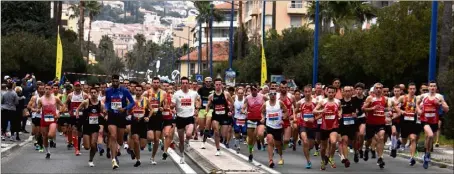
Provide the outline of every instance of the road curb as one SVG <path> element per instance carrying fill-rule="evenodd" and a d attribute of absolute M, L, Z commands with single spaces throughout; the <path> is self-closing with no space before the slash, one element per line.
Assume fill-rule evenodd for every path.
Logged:
<path fill-rule="evenodd" d="M 431 160 L 430 164 L 433 166 L 437 166 L 441 168 L 447 168 L 451 170 L 454 170 L 454 165 L 452 164 L 441 162 Z M 397 153 L 397 156 L 402 158 L 409 159 L 411 158 L 411 156 L 406 154 L 401 153 Z M 414 158 L 417 162 L 422 163 L 423 163 L 423 159 L 419 157 L 415 157 L 417 158 Z M 384 150 L 385 153 L 389 155 L 390 153 L 390 151 L 388 150 Z"/>
<path fill-rule="evenodd" d="M 4 150 L 1 151 L 1 158 L 3 158 L 7 156 L 16 150 L 28 144 L 33 141 L 33 136 L 29 136 L 29 138 L 23 142 L 19 143 L 15 143 L 14 145 L 9 147 Z"/>

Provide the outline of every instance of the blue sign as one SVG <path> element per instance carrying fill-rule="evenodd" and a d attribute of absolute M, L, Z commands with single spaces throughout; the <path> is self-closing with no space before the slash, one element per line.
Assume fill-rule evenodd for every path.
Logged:
<path fill-rule="evenodd" d="M 225 81 L 227 86 L 231 86 L 233 87 L 235 86 L 236 72 L 234 70 L 230 69 L 229 69 L 225 71 Z"/>
<path fill-rule="evenodd" d="M 196 81 L 199 82 L 203 82 L 203 75 L 199 74 L 196 74 Z"/>

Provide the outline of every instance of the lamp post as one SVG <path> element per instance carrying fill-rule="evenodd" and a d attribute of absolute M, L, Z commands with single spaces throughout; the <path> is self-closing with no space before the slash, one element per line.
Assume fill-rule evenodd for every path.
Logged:
<path fill-rule="evenodd" d="M 317 0 L 316 3 L 315 22 L 314 40 L 314 44 L 313 63 L 313 75 L 312 84 L 314 88 L 316 83 L 317 83 L 318 73 L 318 51 L 319 33 L 319 1 Z"/>
<path fill-rule="evenodd" d="M 430 50 L 429 65 L 429 69 L 428 80 L 430 81 L 435 80 L 436 73 L 436 49 L 437 31 L 437 27 L 438 7 L 438 3 L 437 1 L 433 1 L 432 4 L 432 9 L 431 24 L 430 43 Z"/>
<path fill-rule="evenodd" d="M 233 54 L 233 28 L 234 12 L 235 14 L 234 7 L 234 1 L 232 1 L 231 6 L 230 22 L 229 35 L 229 70 L 232 70 Z"/>
<path fill-rule="evenodd" d="M 213 75 L 213 50 L 212 41 L 213 39 L 212 34 L 213 18 L 213 14 L 212 16 L 213 12 L 214 4 L 211 3 L 210 6 L 210 15 L 211 13 L 209 24 L 209 31 L 210 39 L 209 37 L 210 44 L 209 42 L 210 52 L 210 76 L 212 79 Z"/>

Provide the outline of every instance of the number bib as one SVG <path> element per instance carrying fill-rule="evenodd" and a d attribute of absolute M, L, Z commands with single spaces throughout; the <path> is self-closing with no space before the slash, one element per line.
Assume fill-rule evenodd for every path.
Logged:
<path fill-rule="evenodd" d="M 88 119 L 89 119 L 89 123 L 90 125 L 99 124 L 99 116 L 96 114 L 92 114 L 94 115 L 90 115 Z"/>
<path fill-rule="evenodd" d="M 317 120 L 317 124 L 321 125 L 322 123 L 322 119 L 321 118 Z"/>
<path fill-rule="evenodd" d="M 244 126 L 246 122 L 246 120 L 244 119 L 237 119 L 236 121 L 236 125 L 239 126 Z"/>
<path fill-rule="evenodd" d="M 424 113 L 424 116 L 427 118 L 435 117 L 436 113 Z"/>
<path fill-rule="evenodd" d="M 46 114 L 45 116 L 44 114 L 44 121 L 47 122 L 54 122 L 55 120 L 55 119 L 54 115 L 50 114 Z"/>
<path fill-rule="evenodd" d="M 66 118 L 70 117 L 69 113 L 62 113 L 61 112 L 60 117 L 65 118 Z"/>
<path fill-rule="evenodd" d="M 303 114 L 303 119 L 305 122 L 312 118 L 314 118 L 314 115 L 312 114 Z"/>
<path fill-rule="evenodd" d="M 34 112 L 32 114 L 32 118 L 41 118 L 41 114 Z"/>
<path fill-rule="evenodd" d="M 82 116 L 83 114 L 84 113 L 80 111 L 78 112 L 77 109 L 73 109 L 73 115 L 76 116 L 77 112 L 79 113 L 79 116 Z"/>
<path fill-rule="evenodd" d="M 413 113 L 405 113 L 404 116 L 404 120 L 407 121 L 415 121 L 415 114 Z"/>
<path fill-rule="evenodd" d="M 215 105 L 215 113 L 218 115 L 225 115 L 226 111 L 225 113 L 225 106 L 223 105 Z"/>
<path fill-rule="evenodd" d="M 202 106 L 205 107 L 206 107 L 207 103 L 207 101 L 202 101 Z"/>
<path fill-rule="evenodd" d="M 346 114 L 348 115 L 343 115 L 343 124 L 346 125 L 354 125 L 355 123 L 355 118 L 350 114 Z"/>
<path fill-rule="evenodd" d="M 139 119 L 143 117 L 144 117 L 145 112 L 143 111 L 134 111 L 133 114 L 135 118 Z"/>
<path fill-rule="evenodd" d="M 257 122 L 252 121 L 248 120 L 247 123 L 247 128 L 256 128 L 257 126 Z"/>
<path fill-rule="evenodd" d="M 328 120 L 334 120 L 335 119 L 335 115 L 334 115 L 328 114 L 330 115 L 325 115 L 325 119 Z"/>
<path fill-rule="evenodd" d="M 116 110 L 120 110 L 118 109 L 122 108 L 122 104 L 121 99 L 117 98 L 112 98 L 111 101 L 111 109 Z"/>

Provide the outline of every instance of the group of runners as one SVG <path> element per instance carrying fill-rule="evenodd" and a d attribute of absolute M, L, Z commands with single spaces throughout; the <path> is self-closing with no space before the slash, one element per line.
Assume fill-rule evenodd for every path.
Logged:
<path fill-rule="evenodd" d="M 366 95 L 366 86 L 361 83 L 351 86 L 340 87 L 340 81 L 336 78 L 332 85 L 325 87 L 320 83 L 304 86 L 301 90 L 288 87 L 286 81 L 271 83 L 261 87 L 254 85 L 231 87 L 225 87 L 220 79 L 205 78 L 202 87 L 183 76 L 177 85 L 162 81 L 157 77 L 153 78 L 151 83 L 123 80 L 120 85 L 119 75 L 113 75 L 110 87 L 105 83 L 89 85 L 83 85 L 76 81 L 72 85 L 66 84 L 64 90 L 60 90 L 57 84 L 47 84 L 39 83 L 37 93 L 29 102 L 28 108 L 32 113 L 33 133 L 37 150 L 46 152 L 46 158 L 51 158 L 50 147 L 56 147 L 55 140 L 57 130 L 67 137 L 67 149 L 74 149 L 76 156 L 80 155 L 81 141 L 85 149 L 90 151 L 88 166 L 94 167 L 93 158 L 98 151 L 101 157 L 105 151 L 107 157 L 112 159 L 112 169 L 119 168 L 120 146 L 124 145 L 137 167 L 141 165 L 140 152 L 148 146 L 148 150 L 152 152 L 151 163 L 156 165 L 155 156 L 161 143 L 163 161 L 168 157 L 168 148 L 172 146 L 175 127 L 179 139 L 180 163 L 185 163 L 184 149 L 189 147 L 189 140 L 201 138 L 203 143 L 200 148 L 204 149 L 207 138 L 213 137 L 216 148 L 215 156 L 222 155 L 221 144 L 227 148 L 233 137 L 235 150 L 240 153 L 240 142 L 244 140 L 248 148 L 250 162 L 254 160 L 253 151 L 255 144 L 259 150 L 267 149 L 269 158 L 269 167 L 274 167 L 274 153 L 279 155 L 278 165 L 284 165 L 283 150 L 289 147 L 296 151 L 296 142 L 300 142 L 307 162 L 306 169 L 312 168 L 311 155 L 310 151 L 314 149 L 314 156 L 321 156 L 320 170 L 325 170 L 327 165 L 336 168 L 334 157 L 337 150 L 344 167 L 350 167 L 349 147 L 353 150 L 354 162 L 358 163 L 360 158 L 367 162 L 370 152 L 373 159 L 378 156 L 377 165 L 384 169 L 384 149 L 388 136 L 391 141 L 391 157 L 396 157 L 396 152 L 400 145 L 409 142 L 411 157 L 408 165 L 415 165 L 416 146 L 421 131 L 425 136 L 425 150 L 423 167 L 427 169 L 433 144 L 434 134 L 438 131 L 441 114 L 448 112 L 449 108 L 444 99 L 437 91 L 437 84 L 433 81 L 421 87 L 421 95 L 416 95 L 416 84 L 409 83 L 405 92 L 400 85 L 393 88 L 393 96 L 388 95 L 382 84 L 376 82 Z M 104 144 L 108 146 L 104 152 Z"/>

